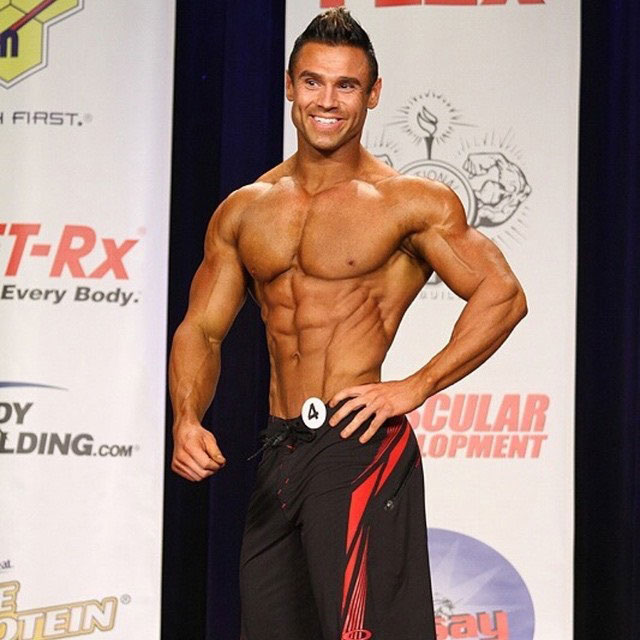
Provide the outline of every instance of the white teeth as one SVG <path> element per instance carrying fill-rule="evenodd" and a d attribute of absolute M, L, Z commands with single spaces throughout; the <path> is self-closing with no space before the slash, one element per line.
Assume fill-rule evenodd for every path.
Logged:
<path fill-rule="evenodd" d="M 318 116 L 314 116 L 314 121 L 315 119 L 318 123 L 325 124 L 333 124 L 337 122 L 337 118 L 326 118 Z"/>

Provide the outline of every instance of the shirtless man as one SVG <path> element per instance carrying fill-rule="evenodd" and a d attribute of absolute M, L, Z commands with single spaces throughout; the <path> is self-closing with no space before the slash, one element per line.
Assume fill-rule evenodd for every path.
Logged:
<path fill-rule="evenodd" d="M 404 176 L 375 159 L 359 144 L 367 110 L 376 107 L 382 87 L 369 37 L 344 9 L 333 9 L 315 18 L 295 43 L 286 77 L 286 91 L 298 137 L 298 152 L 253 183 L 231 194 L 215 211 L 206 234 L 204 259 L 194 276 L 187 315 L 175 334 L 170 363 L 170 386 L 174 412 L 173 471 L 192 481 L 202 480 L 221 470 L 226 463 L 213 435 L 199 423 L 214 394 L 220 367 L 220 346 L 249 290 L 260 305 L 266 328 L 271 365 L 269 422 L 244 534 L 240 573 L 244 640 L 427 640 L 435 638 L 427 555 L 422 466 L 415 436 L 403 415 L 478 367 L 500 346 L 527 311 L 523 290 L 496 246 L 468 225 L 460 201 L 448 187 L 425 179 Z M 418 371 L 404 380 L 381 382 L 381 366 L 405 311 L 434 271 L 458 295 L 467 301 L 447 345 Z"/>

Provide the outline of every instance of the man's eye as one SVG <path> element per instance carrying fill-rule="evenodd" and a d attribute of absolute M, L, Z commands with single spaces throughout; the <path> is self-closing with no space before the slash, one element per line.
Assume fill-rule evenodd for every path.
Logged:
<path fill-rule="evenodd" d="M 314 86 L 316 85 L 316 81 L 312 79 L 307 79 L 306 82 L 306 84 L 310 86 Z"/>
<path fill-rule="evenodd" d="M 350 83 L 341 83 L 340 86 L 340 88 L 345 89 L 349 89 L 353 88 L 353 85 Z"/>

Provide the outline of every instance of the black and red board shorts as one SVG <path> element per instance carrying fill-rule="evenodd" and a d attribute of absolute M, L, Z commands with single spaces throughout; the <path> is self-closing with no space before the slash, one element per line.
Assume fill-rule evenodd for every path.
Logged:
<path fill-rule="evenodd" d="M 258 468 L 256 487 L 252 494 L 242 544 L 240 578 L 242 613 L 242 640 L 436 640 L 428 557 L 423 474 L 420 452 L 412 429 L 405 416 L 389 419 L 366 444 L 357 439 L 367 429 L 370 419 L 347 439 L 339 435 L 356 413 L 349 415 L 334 428 L 327 423 L 338 407 L 328 408 L 326 420 L 319 429 L 306 428 L 301 418 L 285 419 L 270 416 L 264 435 L 264 452 Z"/>

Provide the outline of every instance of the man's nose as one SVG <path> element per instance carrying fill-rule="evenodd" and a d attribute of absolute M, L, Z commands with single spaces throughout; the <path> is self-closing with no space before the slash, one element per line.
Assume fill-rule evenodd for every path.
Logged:
<path fill-rule="evenodd" d="M 321 107 L 326 110 L 330 110 L 336 108 L 338 104 L 337 96 L 337 92 L 335 88 L 327 83 L 322 89 L 319 95 L 318 94 L 317 105 Z"/>

